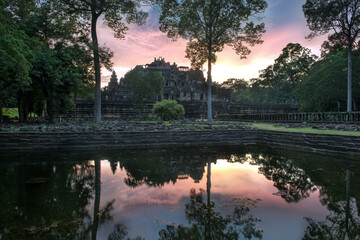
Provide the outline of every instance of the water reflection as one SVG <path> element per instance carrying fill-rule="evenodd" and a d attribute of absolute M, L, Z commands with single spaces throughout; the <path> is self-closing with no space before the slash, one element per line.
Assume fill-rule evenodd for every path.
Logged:
<path fill-rule="evenodd" d="M 0 239 L 75 239 L 79 234 L 87 231 L 91 218 L 89 212 L 86 208 L 92 196 L 94 188 L 94 168 L 87 162 L 77 164 L 52 164 L 44 163 L 24 166 L 20 165 L 7 165 L 1 164 L 0 169 L 1 178 L 0 191 L 1 192 L 0 203 L 2 207 L 0 210 Z"/>
<path fill-rule="evenodd" d="M 274 183 L 273 186 L 277 188 L 279 191 L 273 194 L 279 196 L 287 202 L 297 202 L 310 196 L 310 194 L 316 190 L 316 188 L 314 184 L 306 174 L 304 170 L 294 165 L 294 161 L 284 158 L 286 157 L 270 154 L 254 154 L 249 157 L 242 155 L 233 155 L 227 160 L 230 162 L 238 162 L 243 163 L 248 161 L 253 165 L 257 165 L 259 173 L 263 174 L 266 178 Z"/>
<path fill-rule="evenodd" d="M 207 195 L 207 202 L 205 203 L 203 199 L 203 190 L 201 189 L 197 194 L 195 189 L 190 189 L 190 203 L 185 204 L 185 210 L 186 216 L 191 226 L 175 225 L 167 225 L 166 229 L 160 230 L 159 235 L 161 240 L 188 239 L 205 239 L 209 240 L 226 239 L 239 239 L 240 234 L 247 239 L 251 239 L 253 237 L 261 239 L 262 237 L 262 231 L 257 228 L 256 223 L 260 221 L 259 219 L 255 218 L 251 215 L 248 215 L 251 207 L 256 207 L 257 200 L 237 198 L 233 198 L 231 203 L 226 203 L 226 207 L 233 207 L 232 214 L 223 217 L 221 213 L 215 211 L 215 203 L 211 199 L 211 158 L 208 156 L 207 169 L 207 187 L 206 191 Z"/>
<path fill-rule="evenodd" d="M 319 154 L 284 152 L 269 148 L 219 149 L 217 150 L 199 149 L 174 152 L 168 151 L 122 151 L 78 154 L 68 153 L 45 154 L 43 158 L 40 154 L 9 157 L 0 156 L 0 239 L 131 239 L 256 239 L 274 239 L 277 233 L 297 239 L 359 239 L 360 223 L 358 210 L 360 205 L 360 164 L 356 162 L 339 161 L 335 158 Z M 286 233 L 286 229 L 298 229 L 297 236 Z M 285 224 L 274 225 L 274 219 Z M 346 174 L 346 168 L 351 169 L 351 173 Z M 350 192 L 350 174 L 352 187 Z"/>
<path fill-rule="evenodd" d="M 332 200 L 326 202 L 322 201 L 327 207 L 331 213 L 326 217 L 326 221 L 318 221 L 308 217 L 306 219 L 309 225 L 308 226 L 305 233 L 304 240 L 317 239 L 338 239 L 336 240 L 350 239 L 351 240 L 360 239 L 360 221 L 358 209 L 356 205 L 356 199 L 350 197 L 350 172 L 348 169 L 346 172 L 346 201 L 340 201 L 336 202 Z"/>

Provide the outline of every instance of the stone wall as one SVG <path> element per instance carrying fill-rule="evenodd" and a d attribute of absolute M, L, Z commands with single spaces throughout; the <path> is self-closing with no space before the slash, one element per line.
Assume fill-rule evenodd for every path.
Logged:
<path fill-rule="evenodd" d="M 245 104 L 233 102 L 215 102 L 214 100 L 212 107 L 214 117 L 225 120 L 229 120 L 227 117 L 231 118 L 239 114 L 260 113 L 293 113 L 297 111 L 299 107 L 288 104 Z M 139 115 L 139 111 L 132 102 L 102 101 L 102 112 L 103 118 L 122 119 L 129 119 Z M 92 118 L 93 114 L 93 102 L 89 101 L 78 101 L 75 108 L 66 114 L 58 114 L 54 108 L 55 117 L 59 117 L 60 115 L 64 118 Z M 207 103 L 203 101 L 179 101 L 179 103 L 183 105 L 185 109 L 185 118 L 206 118 L 207 112 Z M 144 115 L 150 115 L 154 103 L 146 102 L 141 112 Z"/>
<path fill-rule="evenodd" d="M 61 149 L 98 148 L 129 148 L 167 146 L 182 146 L 206 145 L 251 144 L 255 144 L 255 137 L 252 130 L 214 130 L 210 131 L 158 131 L 154 132 L 150 131 L 146 132 L 101 132 L 79 133 L 0 133 L 0 150 L 17 150 L 40 149 Z"/>
<path fill-rule="evenodd" d="M 339 135 L 321 134 L 299 133 L 294 133 L 275 131 L 258 130 L 256 134 L 256 143 L 263 145 L 274 145 L 282 147 L 287 147 L 296 148 L 313 151 L 328 152 L 353 156 L 360 159 L 360 136 L 347 136 Z"/>
<path fill-rule="evenodd" d="M 138 132 L 107 132 L 73 133 L 0 133 L 0 151 L 40 149 L 74 149 L 133 148 L 164 147 L 169 146 L 203 146 L 226 145 L 239 145 L 250 144 L 271 145 L 317 151 L 328 152 L 347 155 L 360 159 L 360 136 L 348 136 L 298 133 L 281 132 L 249 129 L 250 130 L 224 130 L 180 131 L 160 131 Z"/>

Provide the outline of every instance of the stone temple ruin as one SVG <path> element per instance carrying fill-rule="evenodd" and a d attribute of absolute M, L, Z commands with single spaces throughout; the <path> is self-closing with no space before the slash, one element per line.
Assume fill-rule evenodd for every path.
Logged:
<path fill-rule="evenodd" d="M 176 100 L 185 107 L 185 117 L 192 118 L 205 118 L 207 111 L 207 83 L 201 70 L 180 66 L 166 62 L 164 58 L 159 57 L 154 59 L 153 63 L 142 65 L 138 65 L 134 68 L 143 72 L 156 71 L 161 72 L 166 82 L 161 95 L 157 97 L 157 102 L 165 99 Z M 138 115 L 139 111 L 134 103 L 134 96 L 132 91 L 127 88 L 127 79 L 121 78 L 119 82 L 115 72 L 113 72 L 109 84 L 102 90 L 102 114 L 104 118 L 128 119 Z M 263 113 L 285 113 L 297 111 L 297 109 L 290 105 L 256 104 L 246 104 L 231 101 L 231 91 L 227 89 L 212 88 L 213 116 L 221 115 Z M 92 118 L 93 114 L 94 102 L 86 100 L 76 101 L 76 106 L 74 110 L 69 112 L 67 116 L 61 115 L 64 117 L 79 117 Z M 148 102 L 142 110 L 143 114 L 150 114 L 154 102 Z"/>
<path fill-rule="evenodd" d="M 190 101 L 198 101 L 205 102 L 206 100 L 207 85 L 202 71 L 198 69 L 194 70 L 187 67 L 178 66 L 174 63 L 165 62 L 164 58 L 159 57 L 154 59 L 152 63 L 144 65 L 137 65 L 134 69 L 144 72 L 154 71 L 161 72 L 166 82 L 161 95 L 159 101 L 163 99 L 176 100 L 179 102 Z M 112 101 L 133 102 L 133 93 L 127 89 L 127 83 L 125 78 L 121 78 L 119 82 L 117 80 L 116 72 L 113 72 L 109 84 L 103 91 L 103 101 Z"/>

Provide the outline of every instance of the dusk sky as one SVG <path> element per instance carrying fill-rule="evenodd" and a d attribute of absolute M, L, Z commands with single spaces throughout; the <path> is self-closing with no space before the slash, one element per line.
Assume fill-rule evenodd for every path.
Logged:
<path fill-rule="evenodd" d="M 252 52 L 247 58 L 241 60 L 231 47 L 225 47 L 224 51 L 218 54 L 218 59 L 215 65 L 213 65 L 213 81 L 221 82 L 225 81 L 229 78 L 243 78 L 247 80 L 259 76 L 259 71 L 274 63 L 274 59 L 278 57 L 284 47 L 289 43 L 299 43 L 303 46 L 311 49 L 314 54 L 319 55 L 322 42 L 326 39 L 326 36 L 318 37 L 311 40 L 304 39 L 309 33 L 302 10 L 302 6 L 306 0 L 268 0 L 268 7 L 263 15 L 263 20 L 266 26 L 266 32 L 263 36 L 264 43 L 251 48 Z M 163 57 L 168 62 L 175 63 L 179 66 L 190 66 L 190 62 L 185 57 L 186 40 L 180 39 L 174 42 L 167 38 L 165 34 L 159 31 L 158 19 L 160 14 L 160 8 L 152 7 L 149 11 L 149 16 L 146 24 L 140 27 L 135 25 L 131 25 L 126 35 L 125 40 L 114 39 L 112 30 L 105 26 L 99 20 L 98 25 L 98 37 L 100 46 L 104 45 L 111 48 L 114 53 L 113 61 L 115 70 L 119 78 L 123 76 L 126 72 L 138 65 L 150 63 L 154 60 L 154 57 Z M 102 70 L 102 86 L 106 85 L 110 78 L 111 73 L 106 70 Z M 206 68 L 203 73 L 206 74 Z"/>

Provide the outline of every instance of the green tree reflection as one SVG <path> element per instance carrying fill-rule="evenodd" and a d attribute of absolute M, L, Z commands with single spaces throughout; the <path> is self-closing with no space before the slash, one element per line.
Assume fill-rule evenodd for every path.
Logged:
<path fill-rule="evenodd" d="M 0 203 L 2 207 L 0 210 L 0 235 L 2 240 L 9 239 L 75 239 L 79 232 L 86 231 L 91 218 L 86 208 L 92 196 L 94 183 L 94 171 L 89 162 L 84 162 L 80 163 L 69 163 L 55 164 L 47 163 L 27 165 L 26 166 L 14 164 L 2 164 L 0 167 L 0 180 L 2 183 L 0 186 L 0 192 L 5 194 L 0 198 Z"/>
<path fill-rule="evenodd" d="M 156 156 L 147 155 L 146 157 L 128 158 L 122 158 L 119 165 L 126 170 L 127 177 L 123 180 L 127 185 L 132 188 L 145 184 L 149 186 L 159 187 L 164 186 L 165 183 L 176 183 L 178 179 L 191 177 L 196 182 L 201 181 L 204 171 L 205 162 L 199 157 L 193 156 L 189 157 L 185 156 L 172 156 L 168 158 L 161 156 Z M 110 160 L 111 166 L 115 165 L 113 160 Z"/>
<path fill-rule="evenodd" d="M 257 201 L 255 200 L 247 199 L 243 201 L 239 198 L 234 198 L 232 202 L 226 205 L 234 207 L 233 211 L 231 215 L 223 216 L 218 212 L 215 211 L 215 203 L 211 199 L 211 161 L 209 156 L 207 166 L 207 201 L 205 204 L 203 197 L 203 189 L 197 194 L 195 189 L 190 189 L 190 203 L 185 205 L 185 211 L 188 222 L 192 225 L 188 227 L 181 225 L 167 225 L 166 228 L 159 232 L 160 240 L 194 239 L 199 240 L 204 239 L 209 240 L 238 239 L 241 235 L 247 239 L 256 238 L 262 239 L 262 231 L 257 228 L 256 223 L 260 221 L 260 220 L 249 215 L 250 207 L 255 205 Z"/>
<path fill-rule="evenodd" d="M 303 239 L 306 240 L 314 239 L 339 240 L 356 240 L 360 239 L 360 226 L 359 209 L 357 208 L 356 199 L 350 197 L 350 172 L 348 169 L 346 172 L 346 201 L 340 201 L 336 202 L 331 200 L 327 202 L 327 206 L 330 211 L 330 215 L 326 216 L 326 221 L 317 221 L 309 217 L 305 218 L 309 224 L 305 232 Z"/>
<path fill-rule="evenodd" d="M 263 174 L 267 179 L 273 181 L 273 186 L 277 188 L 279 191 L 273 194 L 279 196 L 287 202 L 298 202 L 302 199 L 309 197 L 311 193 L 317 189 L 314 183 L 310 179 L 304 170 L 294 164 L 293 161 L 275 154 L 269 154 L 263 155 L 254 153 L 256 154 L 240 155 L 232 155 L 228 158 L 228 162 L 238 162 L 243 163 L 248 162 L 253 165 L 258 165 L 258 169 L 259 173 Z"/>
<path fill-rule="evenodd" d="M 55 163 L 45 162 L 30 164 L 0 164 L 0 190 L 1 194 L 0 203 L 2 207 L 0 209 L 0 240 L 15 239 L 96 239 L 97 227 L 112 218 L 110 213 L 113 208 L 114 200 L 106 203 L 104 207 L 100 210 L 100 160 L 96 160 L 94 165 L 89 161 L 85 161 L 76 163 L 72 162 L 65 162 Z M 94 199 L 93 218 L 88 207 L 92 199 Z"/>

